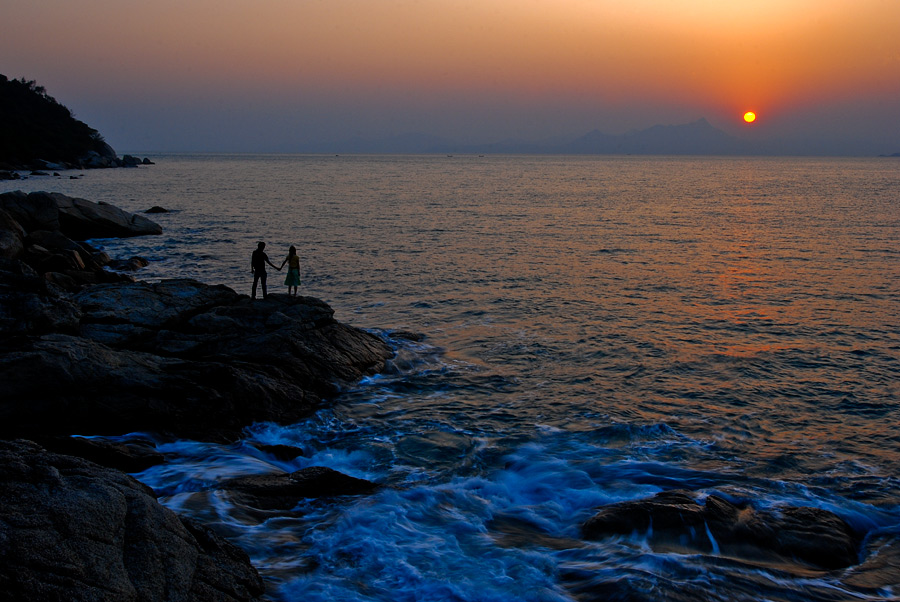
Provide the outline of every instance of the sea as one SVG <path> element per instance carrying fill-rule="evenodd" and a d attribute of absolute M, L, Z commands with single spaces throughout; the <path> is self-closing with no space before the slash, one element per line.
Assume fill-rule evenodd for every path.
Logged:
<path fill-rule="evenodd" d="M 441 155 L 389 156 L 176 154 L 151 156 L 156 165 L 30 177 L 2 188 L 57 191 L 139 212 L 158 205 L 170 211 L 150 216 L 165 229 L 161 236 L 91 241 L 114 257 L 144 256 L 151 264 L 137 275 L 143 280 L 188 277 L 250 293 L 250 255 L 260 240 L 276 265 L 295 244 L 302 262 L 300 293 L 326 300 L 339 320 L 382 336 L 397 352 L 384 371 L 346 387 L 320 411 L 296 424 L 253 423 L 233 444 L 154 439 L 170 461 L 134 476 L 155 489 L 164 505 L 202 520 L 245 550 L 267 582 L 270 601 L 370 601 L 561 602 L 595 600 L 726 601 L 859 601 L 900 599 L 900 582 L 866 589 L 845 584 L 842 571 L 821 571 L 789 562 L 754 561 L 712 553 L 655 549 L 645 532 L 586 542 L 580 526 L 601 507 L 674 489 L 725 496 L 773 512 L 786 505 L 830 509 L 870 537 L 900 535 L 900 162 L 891 158 L 833 158 Z M 291 511 L 257 511 L 234 504 L 217 484 L 236 476 L 297 470 L 322 465 L 385 485 L 372 496 L 303 500 Z M 303 454 L 290 462 L 259 451 L 260 444 L 297 446 Z M 283 274 L 270 270 L 269 291 L 284 293 Z M 155 435 L 123 432 L 121 439 Z"/>

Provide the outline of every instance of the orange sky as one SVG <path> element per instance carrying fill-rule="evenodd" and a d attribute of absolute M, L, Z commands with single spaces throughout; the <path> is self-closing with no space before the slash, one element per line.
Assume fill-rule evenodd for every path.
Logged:
<path fill-rule="evenodd" d="M 757 111 L 756 135 L 815 135 L 816 118 L 847 136 L 898 135 L 896 124 L 887 134 L 878 122 L 900 122 L 900 0 L 759 0 L 742 4 L 712 0 L 233 0 L 148 1 L 102 0 L 5 0 L 0 41 L 0 74 L 33 79 L 119 145 L 175 145 L 184 123 L 193 123 L 198 137 L 218 123 L 246 120 L 248 131 L 283 132 L 292 129 L 298 138 L 397 134 L 413 130 L 500 138 L 580 134 L 595 128 L 612 134 L 662 123 L 682 123 L 702 117 L 734 134 L 742 130 L 740 117 L 747 108 Z M 129 103 L 153 124 L 154 135 L 140 133 L 137 117 L 123 108 Z M 164 128 L 166 119 L 181 127 Z M 265 118 L 278 112 L 277 124 Z"/>

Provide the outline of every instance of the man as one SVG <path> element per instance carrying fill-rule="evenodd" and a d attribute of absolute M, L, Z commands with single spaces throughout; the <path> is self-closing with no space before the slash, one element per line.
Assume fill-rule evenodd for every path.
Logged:
<path fill-rule="evenodd" d="M 266 286 L 267 274 L 265 264 L 268 264 L 277 270 L 281 269 L 271 263 L 267 255 L 264 251 L 265 246 L 265 242 L 259 242 L 257 250 L 252 253 L 251 260 L 251 270 L 254 276 L 251 299 L 256 299 L 257 284 L 261 281 L 263 299 L 267 298 L 267 284 Z"/>

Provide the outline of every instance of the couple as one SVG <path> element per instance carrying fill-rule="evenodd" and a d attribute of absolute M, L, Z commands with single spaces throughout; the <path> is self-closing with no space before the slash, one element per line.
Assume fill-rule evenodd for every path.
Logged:
<path fill-rule="evenodd" d="M 267 274 L 265 265 L 268 264 L 277 270 L 281 271 L 285 264 L 288 264 L 289 270 L 284 283 L 288 288 L 289 295 L 293 286 L 294 291 L 292 295 L 297 296 L 300 281 L 299 266 L 299 257 L 294 246 L 290 246 L 288 255 L 279 268 L 271 263 L 267 255 L 264 251 L 266 244 L 259 241 L 257 250 L 252 253 L 251 262 L 251 270 L 254 275 L 251 298 L 256 299 L 257 284 L 261 281 L 263 299 L 267 298 L 267 285 L 266 287 Z"/>

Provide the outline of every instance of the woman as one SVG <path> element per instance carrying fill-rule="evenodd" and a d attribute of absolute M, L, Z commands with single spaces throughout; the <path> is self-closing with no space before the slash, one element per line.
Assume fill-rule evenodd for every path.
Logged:
<path fill-rule="evenodd" d="M 289 268 L 284 284 L 288 286 L 288 292 L 291 293 L 292 286 L 294 289 L 293 295 L 296 296 L 300 282 L 300 273 L 299 268 L 300 266 L 299 257 L 296 252 L 296 249 L 294 245 L 290 246 L 288 255 L 282 263 L 279 269 L 283 268 L 287 263 Z"/>

